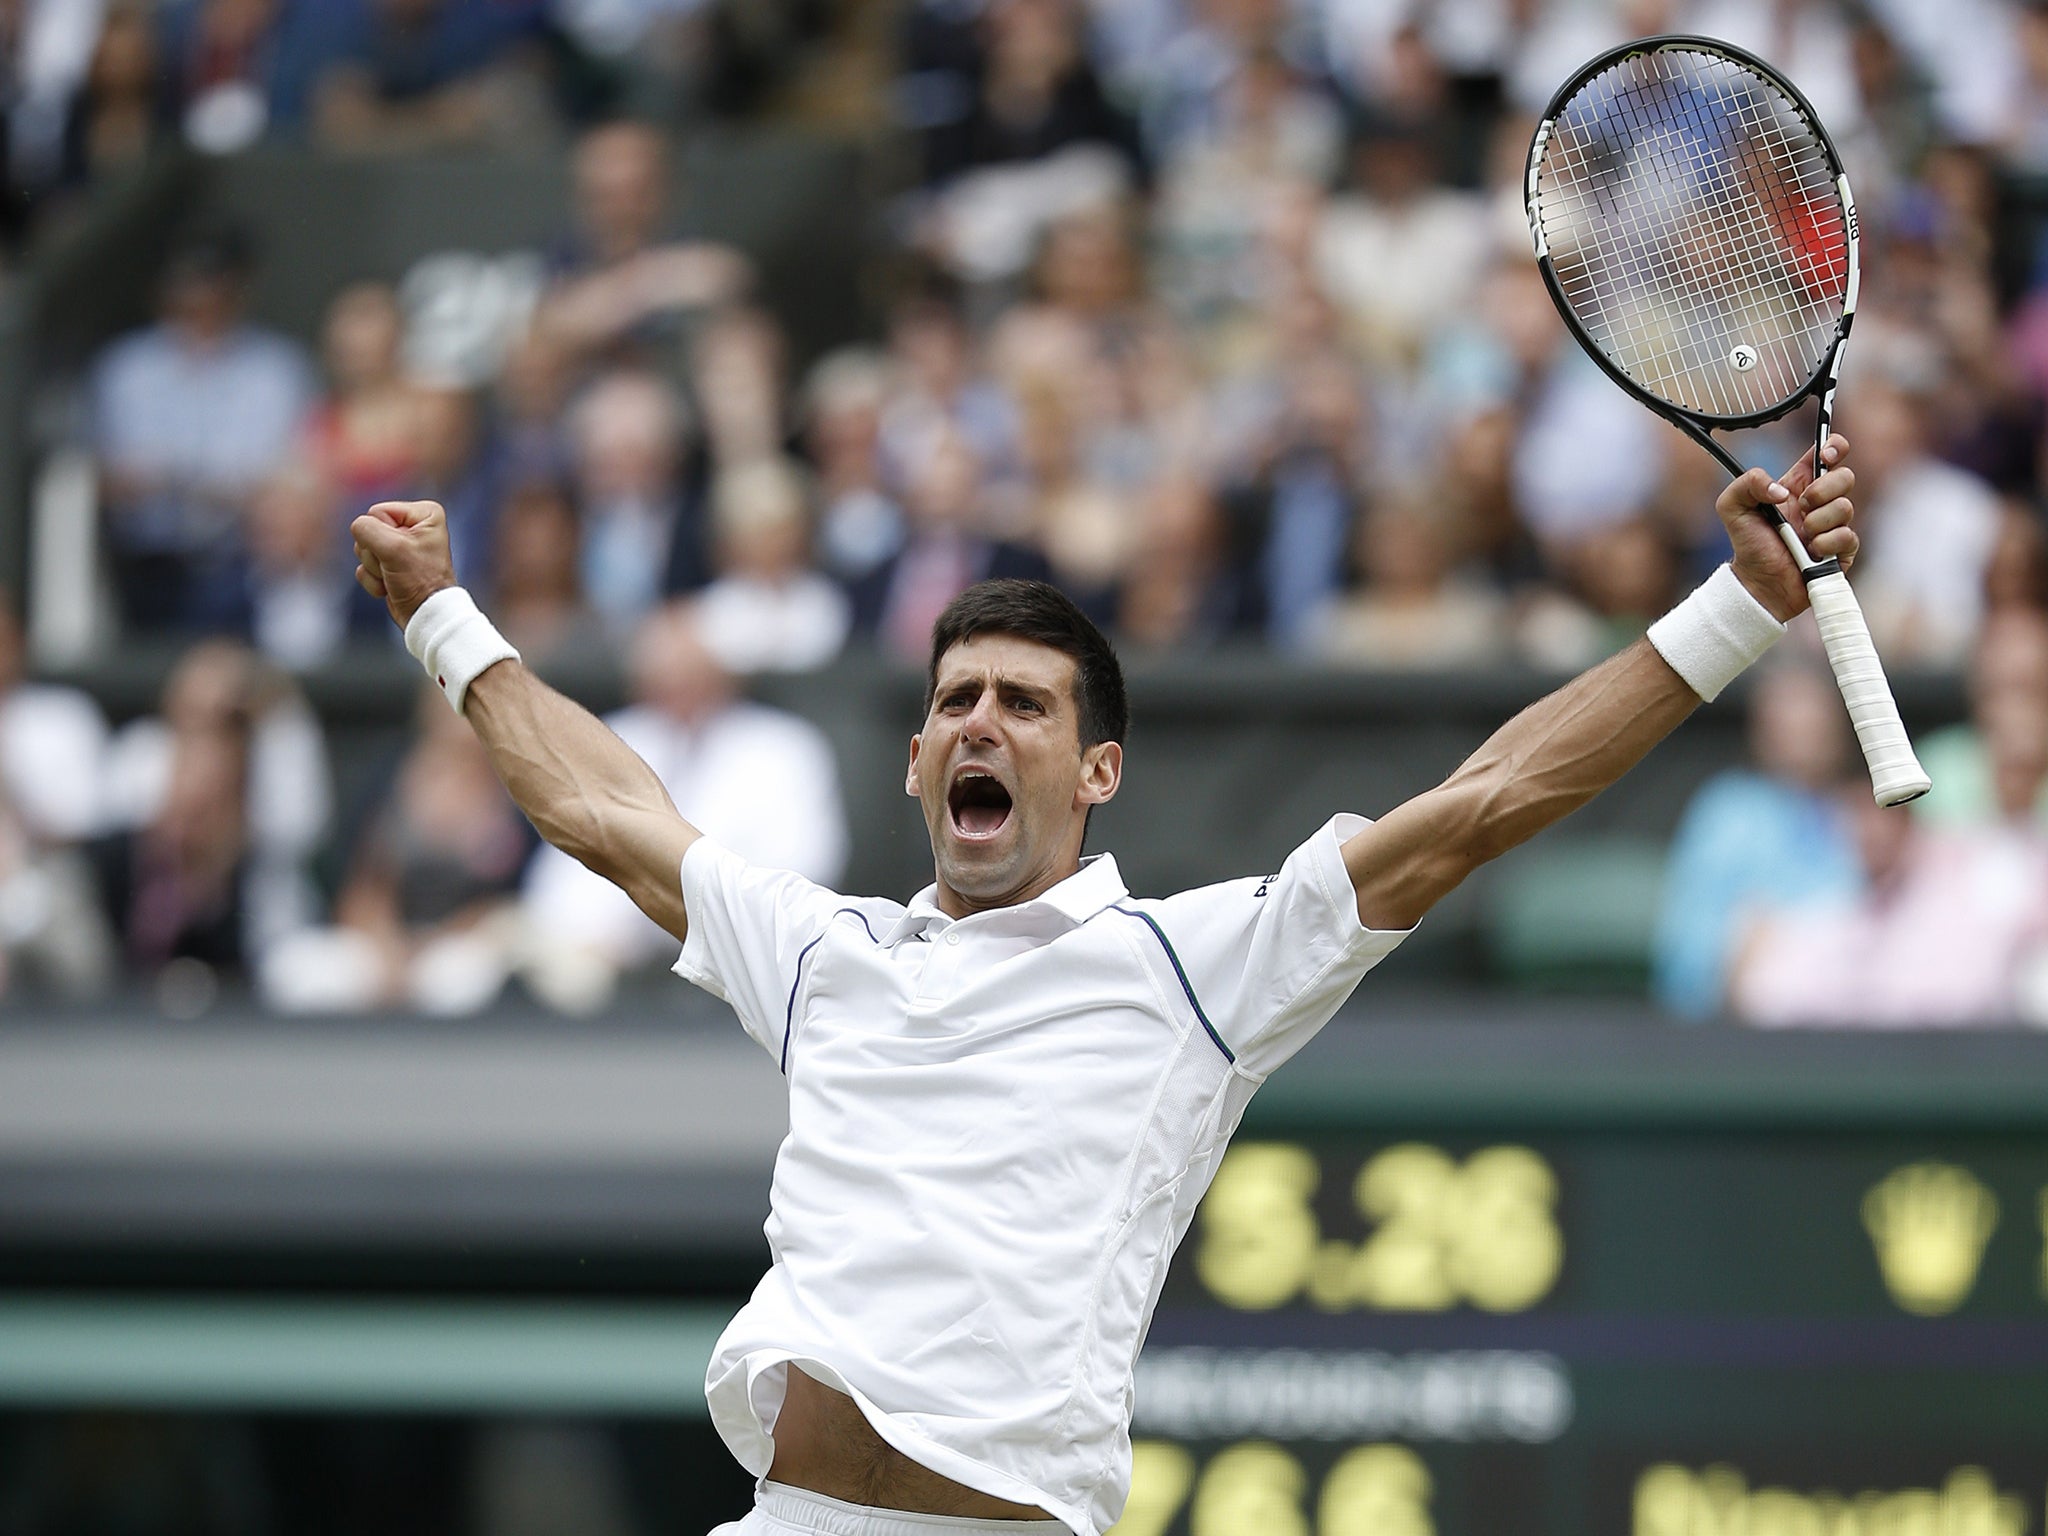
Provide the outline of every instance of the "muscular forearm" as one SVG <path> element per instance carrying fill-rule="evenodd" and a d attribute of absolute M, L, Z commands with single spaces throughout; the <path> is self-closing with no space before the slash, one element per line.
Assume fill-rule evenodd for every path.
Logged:
<path fill-rule="evenodd" d="M 1702 700 L 1646 640 L 1637 643 L 1521 712 L 1500 728 L 1440 786 L 1398 808 L 1346 844 L 1345 858 L 1359 897 L 1361 919 L 1374 928 L 1406 928 L 1469 873 L 1582 806 L 1632 767 L 1696 708 Z"/>
<path fill-rule="evenodd" d="M 681 858 L 699 834 L 677 812 L 657 774 L 599 719 L 546 684 L 517 660 L 492 665 L 469 685 L 463 709 L 512 798 L 546 840 L 624 889 L 657 922 L 680 938 L 684 921 L 680 884 Z"/>

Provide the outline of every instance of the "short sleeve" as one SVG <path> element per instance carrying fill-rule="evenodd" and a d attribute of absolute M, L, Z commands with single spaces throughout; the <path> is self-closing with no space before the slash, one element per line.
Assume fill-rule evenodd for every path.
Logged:
<path fill-rule="evenodd" d="M 804 952 L 822 935 L 836 911 L 847 905 L 842 897 L 793 873 L 754 866 L 708 838 L 700 838 L 686 851 L 680 872 L 688 922 L 686 940 L 673 972 L 730 1004 L 748 1034 L 780 1061 L 788 1026 L 796 975 Z"/>
<path fill-rule="evenodd" d="M 1359 920 L 1356 894 L 1342 857 L 1342 843 L 1371 824 L 1367 817 L 1339 814 L 1292 852 L 1277 873 L 1188 891 L 1151 906 L 1196 1003 L 1245 1073 L 1262 1078 L 1293 1055 L 1331 1019 L 1365 975 L 1412 931 L 1367 929 Z"/>

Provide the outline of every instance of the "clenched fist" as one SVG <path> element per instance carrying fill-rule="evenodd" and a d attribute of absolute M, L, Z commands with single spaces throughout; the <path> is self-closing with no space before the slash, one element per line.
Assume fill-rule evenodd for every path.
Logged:
<path fill-rule="evenodd" d="M 358 565 L 355 578 L 371 595 L 384 600 L 393 619 L 403 630 L 419 606 L 436 592 L 456 585 L 444 508 L 434 501 L 378 503 L 353 521 L 351 528 Z"/>

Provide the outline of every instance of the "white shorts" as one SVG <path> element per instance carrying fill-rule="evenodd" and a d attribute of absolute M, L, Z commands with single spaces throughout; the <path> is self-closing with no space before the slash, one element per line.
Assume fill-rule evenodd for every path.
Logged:
<path fill-rule="evenodd" d="M 710 1536 L 1072 1536 L 1059 1521 L 991 1521 L 897 1511 L 851 1504 L 809 1491 L 765 1482 L 756 1493 L 756 1509 L 742 1520 L 721 1525 Z"/>

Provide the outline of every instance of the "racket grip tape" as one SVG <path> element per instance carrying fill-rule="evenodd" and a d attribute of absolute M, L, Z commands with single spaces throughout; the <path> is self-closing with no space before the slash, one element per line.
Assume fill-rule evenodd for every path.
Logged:
<path fill-rule="evenodd" d="M 1807 588 L 1825 649 L 1871 774 L 1875 801 L 1882 806 L 1901 805 L 1927 792 L 1932 783 L 1914 753 L 1857 600 L 1845 576 L 1838 569 L 1812 578 Z"/>

